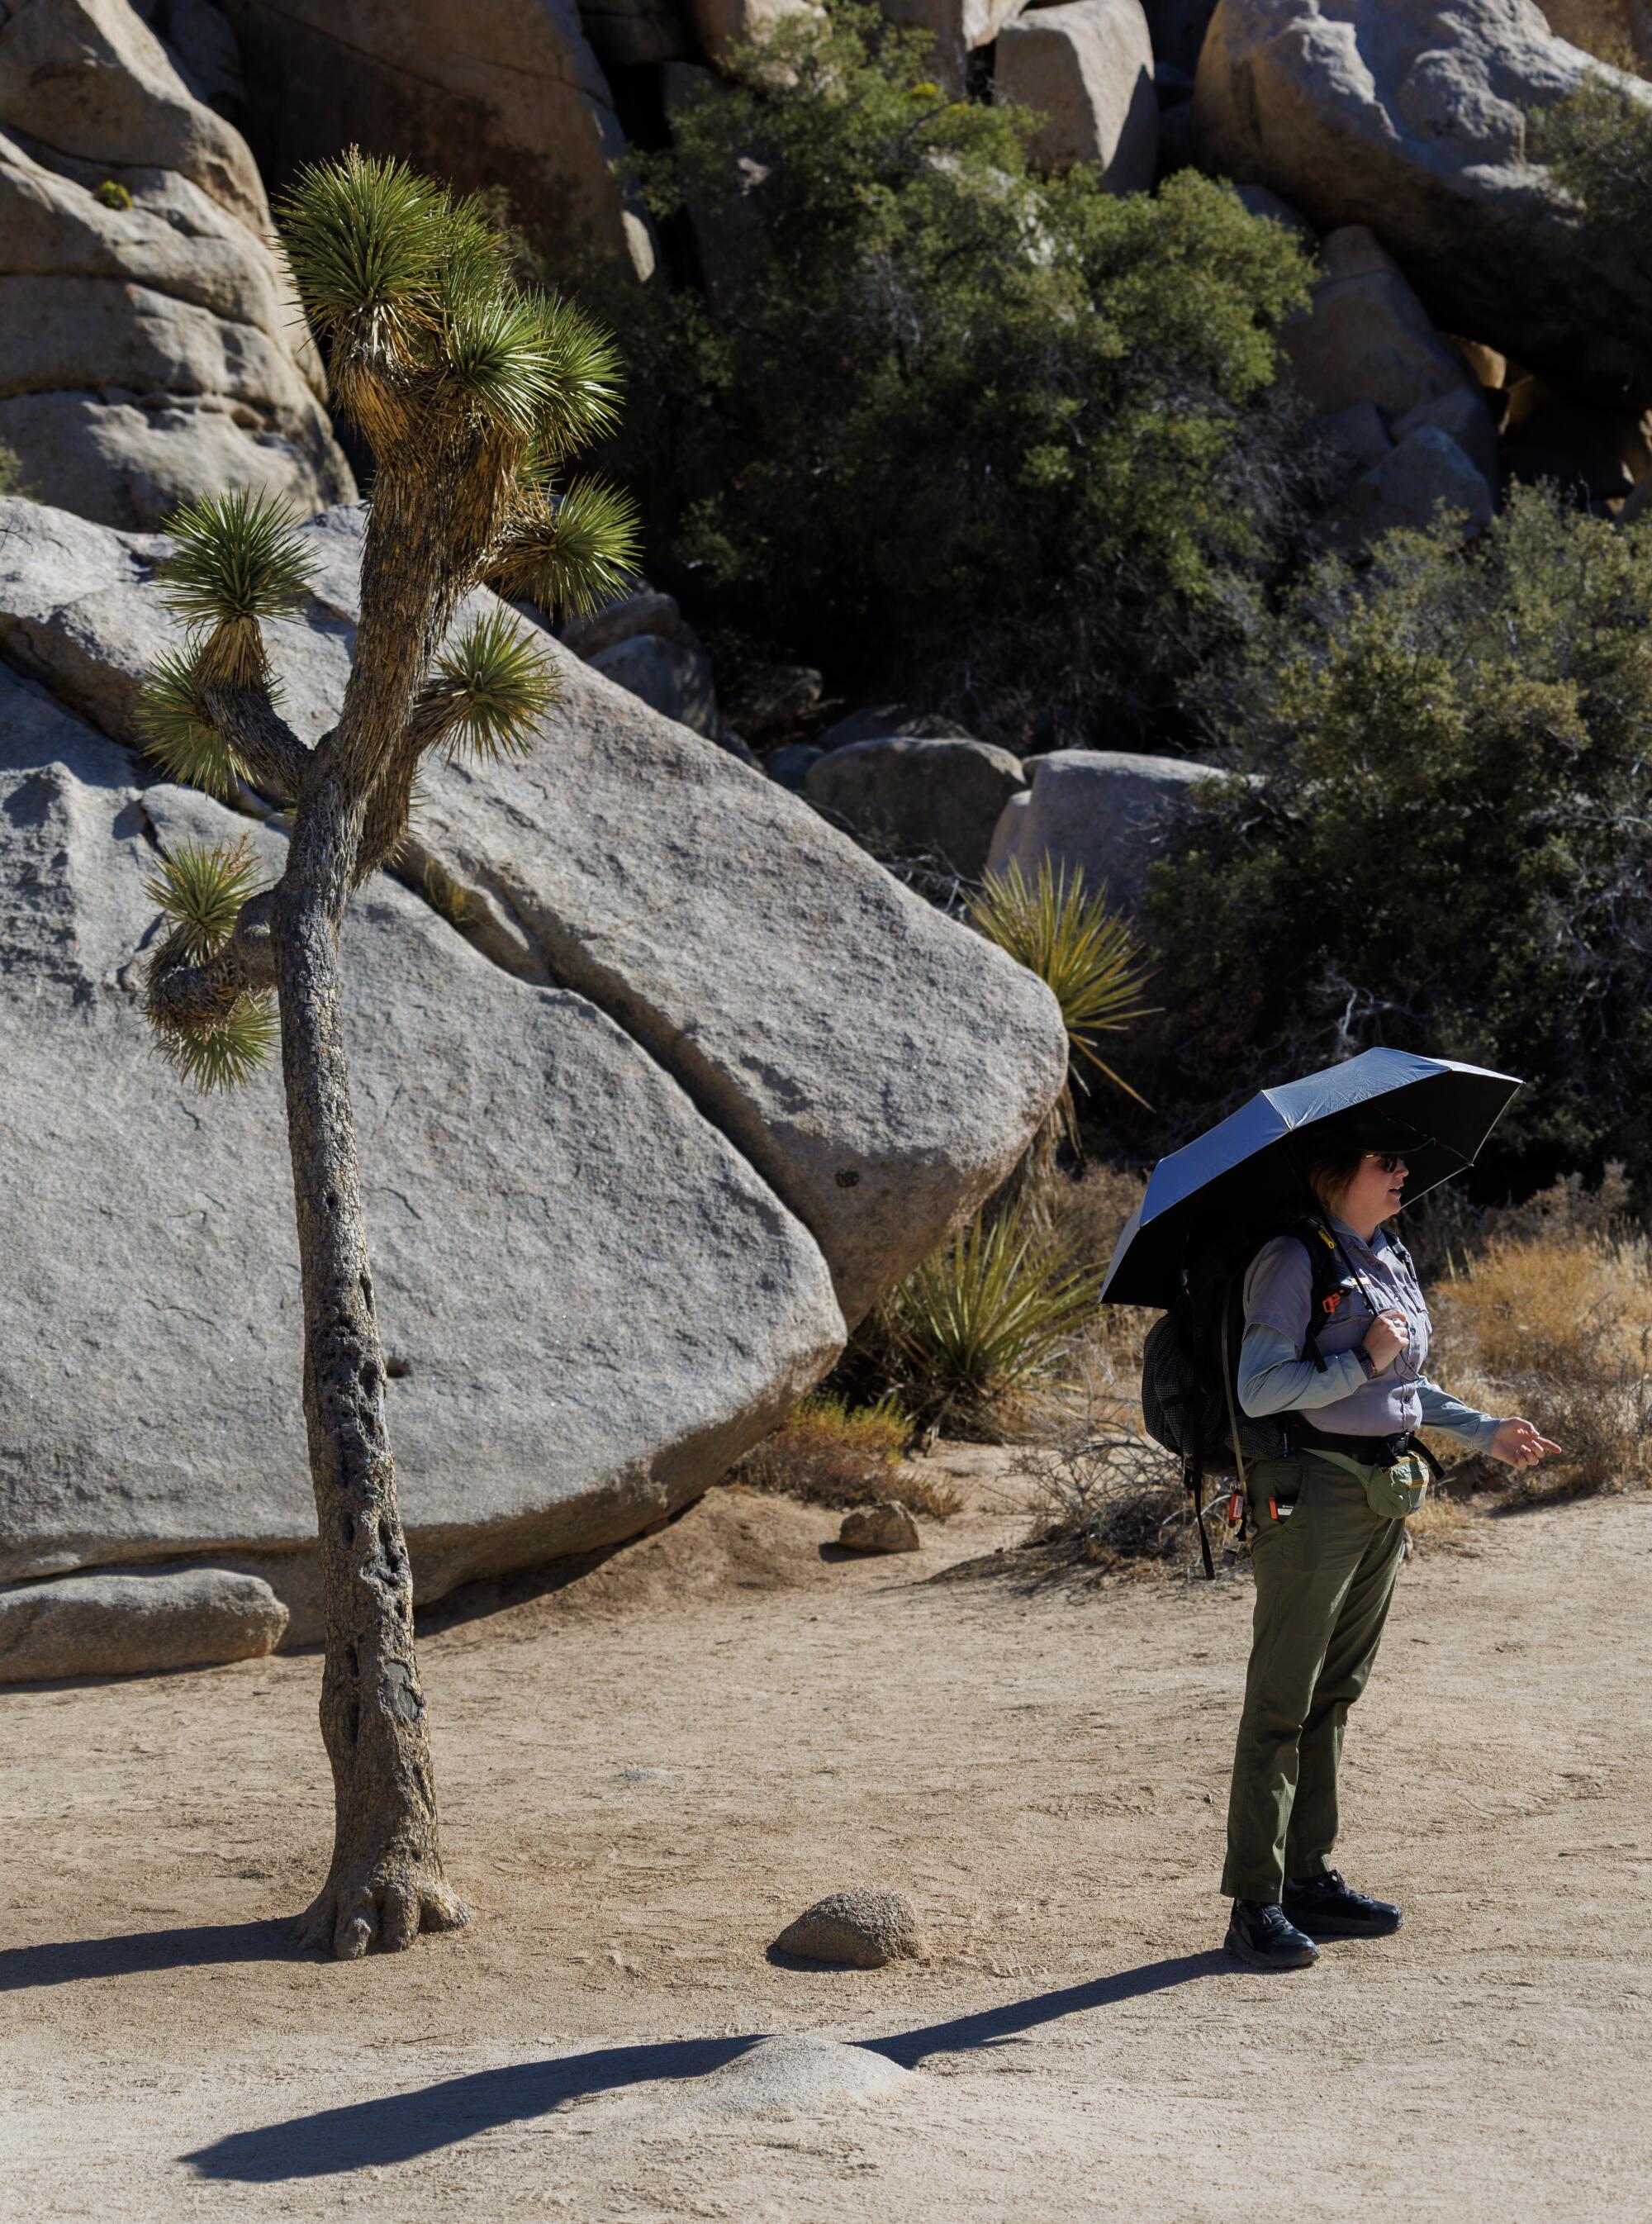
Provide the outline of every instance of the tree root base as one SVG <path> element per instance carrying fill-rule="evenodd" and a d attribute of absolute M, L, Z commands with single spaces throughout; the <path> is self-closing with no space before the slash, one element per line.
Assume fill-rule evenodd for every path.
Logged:
<path fill-rule="evenodd" d="M 340 1960 L 356 1960 L 370 1951 L 397 1952 L 411 1948 L 420 1933 L 458 1930 L 470 1920 L 465 1902 L 440 1879 L 400 1863 L 393 1865 L 362 1865 L 334 1876 L 293 1926 L 293 1939 L 300 1950 L 330 1954 Z"/>

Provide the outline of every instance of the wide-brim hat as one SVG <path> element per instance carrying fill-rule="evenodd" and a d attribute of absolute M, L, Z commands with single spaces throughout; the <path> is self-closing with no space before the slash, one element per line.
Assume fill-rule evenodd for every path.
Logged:
<path fill-rule="evenodd" d="M 1352 1151 L 1392 1153 L 1412 1160 L 1437 1147 L 1436 1137 L 1373 1106 L 1352 1111 L 1343 1118 L 1325 1122 L 1314 1138 L 1314 1156 L 1333 1157 Z"/>

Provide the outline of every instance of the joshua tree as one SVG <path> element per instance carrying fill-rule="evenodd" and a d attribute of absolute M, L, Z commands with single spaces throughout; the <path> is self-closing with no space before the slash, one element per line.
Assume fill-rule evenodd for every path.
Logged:
<path fill-rule="evenodd" d="M 301 176 L 281 212 L 285 252 L 305 308 L 330 345 L 334 401 L 370 443 L 375 464 L 354 660 L 337 724 L 311 748 L 278 715 L 261 622 L 302 601 L 306 565 L 289 521 L 269 502 L 242 493 L 201 502 L 180 514 L 165 584 L 173 608 L 194 629 L 187 649 L 155 670 L 145 695 L 151 747 L 169 773 L 223 794 L 241 780 L 288 809 L 291 836 L 280 881 L 260 890 L 246 843 L 167 856 L 151 887 L 171 926 L 148 967 L 148 1012 L 170 1057 L 204 1088 L 245 1078 L 280 1035 L 300 1247 L 305 1329 L 303 1397 L 326 1608 L 321 1725 L 336 1783 L 336 1836 L 330 1873 L 300 1929 L 304 1942 L 351 1957 L 464 1922 L 464 1905 L 444 1880 L 426 1714 L 414 1654 L 412 1576 L 398 1510 L 343 1038 L 339 931 L 350 894 L 398 850 L 421 760 L 432 749 L 468 748 L 490 757 L 526 746 L 555 686 L 526 629 L 500 607 L 447 640 L 461 598 L 481 582 L 550 607 L 590 608 L 627 575 L 635 534 L 624 501 L 592 481 L 555 482 L 569 455 L 614 421 L 617 371 L 608 344 L 564 302 L 516 290 L 503 245 L 480 211 L 394 164 L 352 153 Z"/>

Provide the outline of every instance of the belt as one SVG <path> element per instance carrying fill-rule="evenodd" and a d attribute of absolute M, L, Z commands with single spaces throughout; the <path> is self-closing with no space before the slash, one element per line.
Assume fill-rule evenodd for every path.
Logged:
<path fill-rule="evenodd" d="M 1338 1451 L 1368 1466 L 1387 1466 L 1399 1460 L 1415 1447 L 1414 1431 L 1402 1430 L 1383 1437 L 1337 1433 L 1320 1429 L 1304 1414 L 1298 1412 L 1294 1418 L 1305 1446 L 1309 1449 L 1320 1447 Z"/>

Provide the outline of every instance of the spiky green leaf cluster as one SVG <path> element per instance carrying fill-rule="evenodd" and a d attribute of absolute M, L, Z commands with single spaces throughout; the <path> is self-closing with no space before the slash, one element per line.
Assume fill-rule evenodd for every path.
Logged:
<path fill-rule="evenodd" d="M 243 836 L 234 843 L 217 846 L 187 843 L 161 853 L 159 866 L 144 883 L 145 890 L 183 939 L 186 953 L 192 964 L 203 962 L 215 954 L 232 933 L 246 901 L 259 889 L 257 868 L 249 837 Z"/>
<path fill-rule="evenodd" d="M 621 360 L 610 337 L 568 301 L 553 294 L 532 294 L 537 318 L 537 341 L 545 394 L 540 437 L 553 461 L 559 463 L 564 455 L 613 431 L 618 421 L 618 393 L 621 379 Z"/>
<path fill-rule="evenodd" d="M 501 291 L 487 297 L 461 300 L 448 319 L 444 339 L 446 373 L 462 396 L 504 428 L 530 439 L 546 404 L 549 369 L 539 344 L 539 319 L 535 302 L 529 296 Z"/>
<path fill-rule="evenodd" d="M 514 287 L 508 245 L 475 198 L 457 199 L 400 163 L 350 151 L 343 158 L 303 171 L 280 209 L 284 248 L 300 298 L 314 325 L 334 338 L 334 376 L 339 401 L 373 437 L 395 427 L 415 438 L 421 420 L 466 414 L 557 459 L 610 428 L 615 420 L 620 364 L 611 343 L 571 304 Z"/>
<path fill-rule="evenodd" d="M 440 654 L 437 667 L 462 711 L 448 738 L 451 750 L 467 750 L 489 761 L 526 752 L 531 743 L 534 723 L 558 698 L 558 677 L 529 633 L 501 606 L 478 618 Z"/>
<path fill-rule="evenodd" d="M 168 522 L 175 549 L 159 568 L 167 604 L 188 625 L 204 629 L 236 622 L 255 622 L 287 614 L 302 605 L 308 588 L 312 565 L 295 534 L 295 519 L 286 502 L 251 488 L 241 488 L 185 506 Z"/>
<path fill-rule="evenodd" d="M 304 167 L 276 210 L 286 256 L 306 312 L 318 331 L 329 335 L 368 319 L 431 315 L 438 300 L 445 252 L 454 241 L 453 203 L 440 189 L 399 161 L 373 159 L 351 148 L 341 159 Z M 474 236 L 467 236 L 463 244 L 474 254 Z"/>
<path fill-rule="evenodd" d="M 970 923 L 1017 961 L 1043 978 L 1056 997 L 1071 1047 L 1126 1093 L 1143 1100 L 1095 1053 L 1095 1034 L 1124 1031 L 1150 1011 L 1140 997 L 1147 976 L 1139 940 L 1124 917 L 1108 907 L 1105 888 L 1088 892 L 1081 870 L 1053 868 L 1046 856 L 1031 885 L 1013 861 L 1004 875 L 988 875 L 969 910 Z"/>
<path fill-rule="evenodd" d="M 880 1303 L 871 1334 L 883 1343 L 909 1412 L 968 1427 L 995 1409 L 1001 1418 L 1034 1384 L 1056 1372 L 1064 1346 L 1094 1309 L 1100 1277 L 1073 1267 L 1026 1204 L 1019 1202 L 960 1230 Z"/>
<path fill-rule="evenodd" d="M 148 750 L 171 779 L 223 799 L 230 794 L 234 781 L 245 777 L 245 769 L 221 735 L 204 722 L 199 713 L 196 671 L 199 651 L 196 647 L 186 652 L 166 652 L 148 676 L 139 698 L 137 718 Z"/>
<path fill-rule="evenodd" d="M 231 1090 L 245 1084 L 268 1063 L 279 1037 L 279 1020 L 273 998 L 261 993 L 240 997 L 224 1023 L 210 1032 L 160 1035 L 157 1041 L 169 1065 L 204 1093 Z"/>
<path fill-rule="evenodd" d="M 548 610 L 583 615 L 596 609 L 625 591 L 634 577 L 640 553 L 639 521 L 634 504 L 626 494 L 592 478 L 571 481 L 559 494 L 529 494 L 511 515 L 486 564 L 486 576 L 506 597 L 526 597 Z"/>

